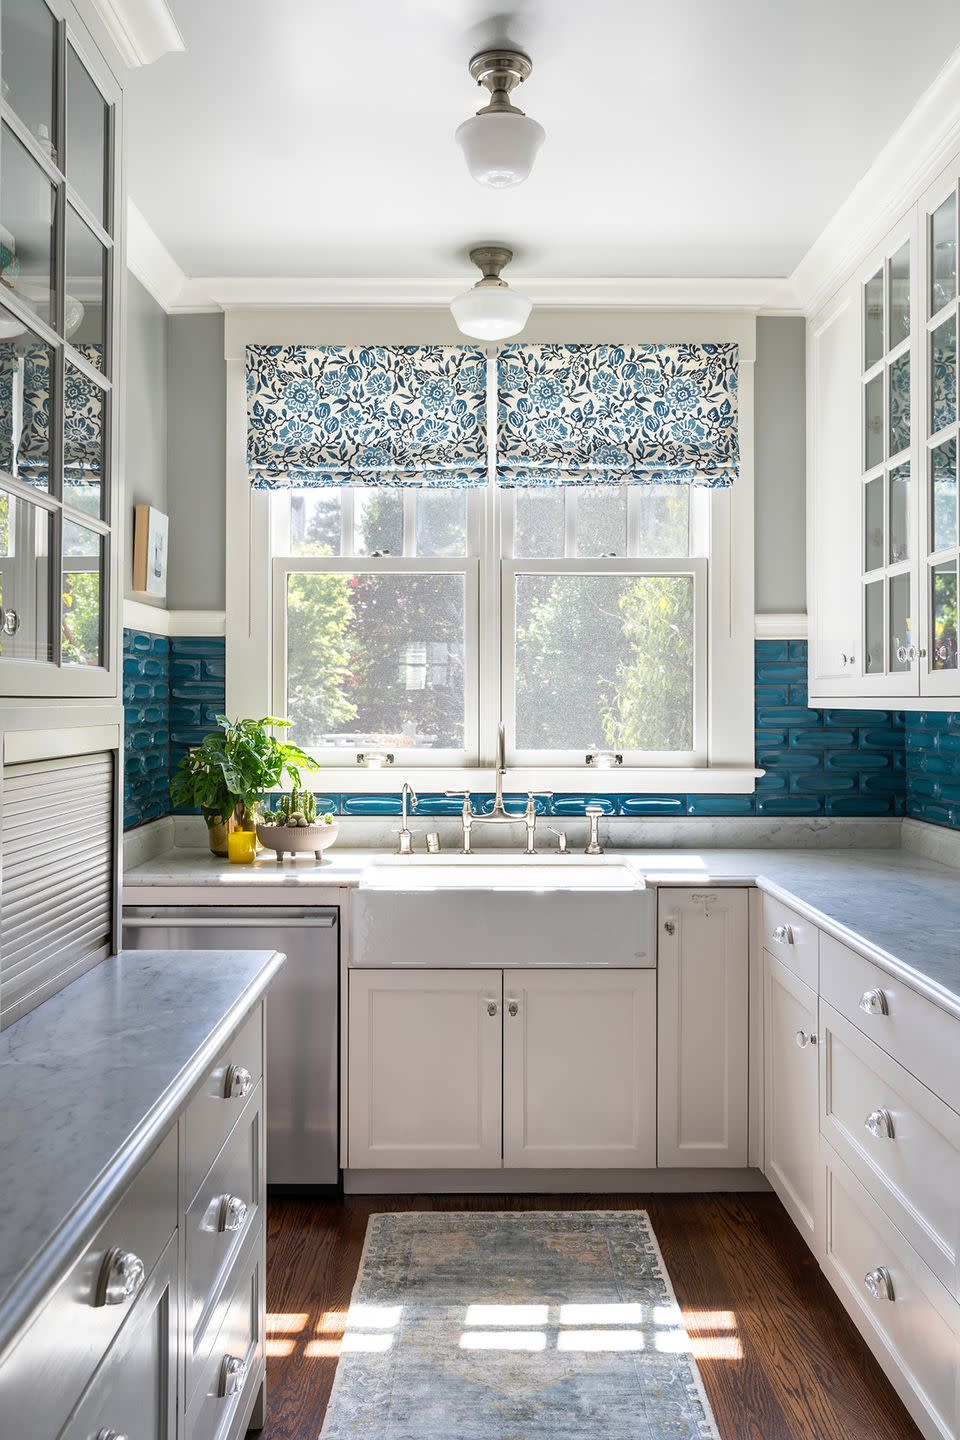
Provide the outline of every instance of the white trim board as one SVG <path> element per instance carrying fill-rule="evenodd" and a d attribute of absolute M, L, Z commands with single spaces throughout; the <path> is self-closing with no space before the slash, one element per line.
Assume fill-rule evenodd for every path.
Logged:
<path fill-rule="evenodd" d="M 165 0 L 91 0 L 124 64 L 133 69 L 150 64 L 171 51 L 183 51 L 185 47 L 182 36 L 172 13 Z"/>
<path fill-rule="evenodd" d="M 794 613 L 758 613 L 755 617 L 755 638 L 779 640 L 806 639 L 808 632 L 808 617 L 804 611 Z"/>
<path fill-rule="evenodd" d="M 123 627 L 162 636 L 221 636 L 225 634 L 225 611 L 170 610 L 125 597 L 123 601 Z"/>

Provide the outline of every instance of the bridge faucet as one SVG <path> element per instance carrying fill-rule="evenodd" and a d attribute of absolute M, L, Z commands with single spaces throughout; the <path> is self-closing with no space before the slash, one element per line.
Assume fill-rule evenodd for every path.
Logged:
<path fill-rule="evenodd" d="M 474 825 L 487 824 L 523 824 L 526 828 L 526 839 L 525 854 L 535 854 L 536 818 L 535 798 L 548 798 L 552 792 L 528 792 L 525 810 L 521 815 L 511 815 L 505 809 L 503 795 L 503 784 L 506 773 L 505 754 L 505 735 L 503 723 L 498 724 L 495 766 L 495 796 L 493 806 L 489 814 L 475 814 L 469 792 L 451 791 L 445 793 L 463 800 L 461 815 L 462 821 L 462 839 L 461 854 L 471 854 L 471 830 Z"/>
<path fill-rule="evenodd" d="M 413 855 L 413 835 L 408 826 L 408 800 L 415 804 L 417 803 L 417 797 L 409 783 L 405 781 L 401 793 L 401 828 L 397 833 L 398 841 L 396 854 L 401 855 Z"/>

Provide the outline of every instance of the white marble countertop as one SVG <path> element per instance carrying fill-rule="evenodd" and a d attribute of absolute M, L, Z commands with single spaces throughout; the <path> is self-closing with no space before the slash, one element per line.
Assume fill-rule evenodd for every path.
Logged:
<path fill-rule="evenodd" d="M 960 870 L 924 858 L 905 848 L 622 849 L 611 847 L 605 852 L 634 864 L 650 885 L 754 884 L 801 911 L 827 932 L 854 946 L 960 1017 Z M 283 900 L 307 903 L 311 892 L 357 886 L 367 865 L 382 859 L 385 851 L 334 848 L 322 864 L 302 858 L 278 865 L 272 854 L 246 866 L 231 865 L 200 849 L 175 848 L 126 872 L 124 902 L 137 904 L 201 902 L 215 904 L 238 900 L 244 890 L 262 898 L 264 891 L 283 892 Z"/>
<path fill-rule="evenodd" d="M 224 1043 L 254 1005 L 284 959 L 274 951 L 143 951 L 126 952 L 103 962 L 0 1034 L 0 1152 L 5 1182 L 0 1210 L 0 1356 L 24 1327 L 49 1290 L 83 1250 L 136 1171 L 168 1129 Z"/>

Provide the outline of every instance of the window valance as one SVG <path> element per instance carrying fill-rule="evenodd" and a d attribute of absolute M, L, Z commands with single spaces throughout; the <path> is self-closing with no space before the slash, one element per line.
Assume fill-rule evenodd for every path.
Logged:
<path fill-rule="evenodd" d="M 254 488 L 267 489 L 365 485 L 464 487 L 484 484 L 487 475 L 486 400 L 486 356 L 476 347 L 420 346 L 357 347 L 286 345 L 253 345 L 246 347 L 248 472 Z"/>
<path fill-rule="evenodd" d="M 713 487 L 728 487 L 737 476 L 739 464 L 737 409 L 738 346 L 732 343 L 615 345 L 540 343 L 503 346 L 498 359 L 497 475 L 503 486 L 629 484 L 692 484 Z"/>

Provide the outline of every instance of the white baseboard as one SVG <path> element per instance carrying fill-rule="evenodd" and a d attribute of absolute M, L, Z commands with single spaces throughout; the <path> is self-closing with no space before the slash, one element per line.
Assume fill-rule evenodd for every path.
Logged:
<path fill-rule="evenodd" d="M 344 1194 L 394 1195 L 437 1194 L 594 1194 L 750 1192 L 769 1191 L 770 1185 L 759 1170 L 750 1168 L 729 1169 L 602 1169 L 554 1170 L 546 1169 L 420 1170 L 392 1169 L 343 1171 Z"/>
<path fill-rule="evenodd" d="M 163 636 L 221 636 L 225 634 L 225 611 L 170 610 L 125 597 L 123 604 L 123 623 L 125 628 L 141 630 L 151 634 Z"/>

